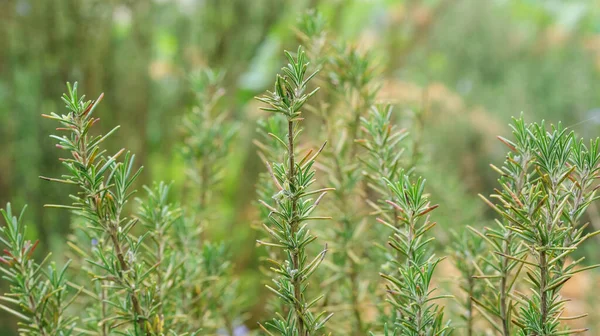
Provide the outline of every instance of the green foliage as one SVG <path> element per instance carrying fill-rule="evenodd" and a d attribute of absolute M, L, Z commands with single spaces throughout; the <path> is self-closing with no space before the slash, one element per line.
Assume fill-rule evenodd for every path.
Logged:
<path fill-rule="evenodd" d="M 192 210 L 197 215 L 186 217 L 180 207 L 169 201 L 170 186 L 162 182 L 146 188 L 147 197 L 137 199 L 139 210 L 135 216 L 126 214 L 126 204 L 133 194 L 130 188 L 141 170 L 133 171 L 133 156 L 127 153 L 123 163 L 117 160 L 124 150 L 108 157 L 100 146 L 118 127 L 105 135 L 91 136 L 91 127 L 100 120 L 92 114 L 102 96 L 94 102 L 79 98 L 76 85 L 68 85 L 68 93 L 63 98 L 69 112 L 63 115 L 53 114 L 44 116 L 63 124 L 56 130 L 68 132 L 68 136 L 51 136 L 59 141 L 57 147 L 68 151 L 72 157 L 62 160 L 69 173 L 58 179 L 48 177 L 44 180 L 79 186 L 79 192 L 72 196 L 73 205 L 50 205 L 54 207 L 69 209 L 87 224 L 76 229 L 83 231 L 83 235 L 74 234 L 69 244 L 84 262 L 78 264 L 88 277 L 73 277 L 92 285 L 67 283 L 66 267 L 58 272 L 53 265 L 45 275 L 49 279 L 47 283 L 41 281 L 41 266 L 29 259 L 36 245 L 24 241 L 17 219 L 10 219 L 9 239 L 3 241 L 7 246 L 28 252 L 19 261 L 19 272 L 30 277 L 22 291 L 14 287 L 15 293 L 29 302 L 28 309 L 32 317 L 10 310 L 19 316 L 33 321 L 29 329 L 53 335 L 55 330 L 66 335 L 74 331 L 104 335 L 115 333 L 131 335 L 185 335 L 191 331 L 216 332 L 224 327 L 230 335 L 242 314 L 243 306 L 224 245 L 204 241 L 195 225 L 198 218 L 207 219 L 203 208 L 210 206 L 209 187 L 215 188 L 220 180 L 213 175 L 196 180 L 206 190 L 196 196 L 202 211 Z M 217 155 L 191 150 L 198 147 L 206 147 L 209 143 L 194 135 L 203 131 L 202 126 L 213 127 L 211 122 L 198 122 L 185 143 L 191 168 L 198 168 L 197 162 L 210 173 L 222 165 L 227 148 Z M 83 327 L 75 329 L 76 316 L 64 309 L 72 302 L 64 300 L 68 285 L 86 294 L 77 304 L 84 306 Z M 211 117 L 212 103 L 220 96 L 204 87 L 205 99 L 200 101 L 206 118 Z M 228 142 L 235 132 L 235 126 L 229 126 Z M 45 314 L 52 314 L 53 321 L 47 323 Z M 213 148 L 220 148 L 225 143 L 216 141 Z M 44 304 L 42 312 L 38 312 L 38 304 Z M 222 119 L 218 124 L 222 127 L 227 127 Z M 6 216 L 8 222 L 11 217 L 9 210 Z"/>
<path fill-rule="evenodd" d="M 501 335 L 512 335 L 512 322 L 517 303 L 512 294 L 516 282 L 524 264 L 519 262 L 526 252 L 526 248 L 522 246 L 515 232 L 509 228 L 510 224 L 507 219 L 495 220 L 496 227 L 486 228 L 483 234 L 471 227 L 468 228 L 485 241 L 489 249 L 489 255 L 485 256 L 483 262 L 487 269 L 478 269 L 478 273 L 475 277 L 485 281 L 487 290 L 481 298 L 472 297 L 479 311 Z M 524 186 L 529 182 L 530 176 L 528 172 L 531 168 L 533 153 L 532 148 L 527 145 L 509 153 L 502 173 L 501 182 L 505 189 L 510 189 L 509 195 L 519 195 L 525 191 Z M 508 141 L 500 137 L 503 142 Z"/>
<path fill-rule="evenodd" d="M 316 233 L 328 240 L 331 258 L 324 262 L 328 272 L 320 275 L 319 280 L 326 289 L 325 300 L 327 309 L 332 309 L 335 313 L 328 325 L 329 330 L 362 336 L 369 328 L 369 323 L 365 317 L 365 307 L 373 304 L 371 292 L 375 289 L 377 281 L 376 272 L 379 263 L 375 261 L 376 254 L 371 253 L 371 240 L 378 235 L 369 228 L 368 213 L 364 206 L 365 195 L 362 189 L 363 176 L 361 162 L 356 159 L 361 149 L 357 142 L 360 132 L 360 118 L 365 115 L 375 100 L 378 79 L 374 74 L 373 60 L 369 54 L 336 39 L 328 30 L 327 23 L 319 13 L 309 12 L 298 22 L 298 35 L 310 54 L 314 56 L 321 75 L 314 78 L 324 87 L 311 103 L 308 110 L 318 116 L 322 123 L 320 133 L 325 135 L 328 145 L 323 151 L 319 167 L 327 176 L 322 186 L 334 187 L 333 196 L 323 201 L 323 206 L 333 210 L 336 214 L 335 225 L 318 227 Z"/>
<path fill-rule="evenodd" d="M 429 220 L 429 213 L 439 206 L 432 205 L 424 193 L 425 180 L 420 178 L 415 182 L 411 182 L 408 176 L 401 173 L 402 179 L 395 183 L 388 180 L 388 186 L 394 197 L 387 202 L 397 210 L 400 227 L 379 218 L 379 221 L 393 230 L 394 233 L 388 244 L 399 253 L 395 265 L 398 270 L 396 274 L 386 274 L 382 275 L 388 282 L 389 301 L 396 311 L 395 328 L 400 335 L 449 335 L 452 331 L 448 323 L 443 322 L 443 309 L 434 303 L 435 300 L 452 297 L 445 295 L 434 295 L 435 288 L 431 288 L 434 272 L 436 267 L 442 259 L 437 258 L 430 253 L 430 244 L 434 238 L 427 238 L 425 234 L 437 224 Z"/>
<path fill-rule="evenodd" d="M 193 181 L 197 195 L 192 192 L 193 196 L 197 198 L 199 208 L 204 208 L 210 201 L 211 193 L 216 193 L 223 179 L 225 160 L 231 148 L 231 144 L 239 128 L 238 124 L 228 119 L 230 116 L 224 112 L 219 104 L 226 91 L 223 87 L 224 73 L 207 69 L 203 69 L 191 77 L 191 84 L 195 94 L 195 101 L 190 111 L 184 117 L 183 125 L 184 131 L 184 145 L 182 149 L 186 164 L 188 177 Z"/>
<path fill-rule="evenodd" d="M 11 287 L 11 293 L 1 297 L 2 301 L 14 306 L 14 309 L 0 303 L 0 308 L 16 316 L 21 320 L 19 331 L 22 335 L 37 335 L 48 336 L 53 335 L 66 336 L 75 334 L 76 318 L 63 316 L 78 294 L 67 286 L 66 273 L 68 264 L 59 269 L 53 262 L 46 266 L 49 255 L 41 262 L 36 262 L 33 256 L 39 241 L 32 242 L 26 239 L 26 228 L 23 224 L 22 219 L 24 209 L 18 217 L 13 214 L 10 202 L 5 209 L 0 209 L 6 225 L 0 229 L 0 241 L 6 248 L 0 260 L 3 278 L 9 282 Z"/>
<path fill-rule="evenodd" d="M 6 247 L 0 265 L 9 292 L 1 297 L 1 309 L 19 319 L 21 335 L 245 335 L 245 323 L 254 326 L 249 334 L 314 335 L 447 335 L 454 329 L 468 335 L 563 335 L 583 332 L 590 319 L 577 323 L 561 293 L 574 275 L 590 268 L 580 247 L 597 232 L 586 224 L 586 210 L 595 206 L 599 159 L 598 141 L 583 142 L 563 128 L 514 121 L 514 140 L 500 139 L 511 149 L 499 171 L 499 187 L 486 202 L 495 212 L 483 214 L 469 195 L 492 187 L 493 180 L 482 166 L 498 154 L 488 135 L 503 131 L 496 120 L 509 116 L 518 104 L 534 117 L 563 121 L 595 135 L 597 64 L 593 22 L 597 14 L 586 4 L 545 5 L 528 2 L 435 1 L 419 2 L 311 1 L 318 9 L 300 15 L 306 3 L 286 1 L 209 1 L 88 3 L 58 0 L 51 2 L 0 2 L 0 143 L 7 158 L 0 161 L 0 197 L 33 204 L 27 224 L 7 206 L 0 241 Z M 67 112 L 45 116 L 61 124 L 54 138 L 67 157 L 57 162 L 49 142 L 40 140 L 50 124 L 39 124 L 34 111 L 55 109 L 52 98 L 61 92 L 55 82 L 76 76 L 84 78 L 87 90 L 108 89 L 101 118 L 122 125 L 122 130 L 98 128 L 98 102 L 79 97 L 76 85 L 64 96 Z M 296 34 L 304 49 L 286 54 L 289 64 L 277 78 L 274 90 L 259 98 L 271 116 L 259 122 L 255 143 L 266 170 L 257 174 L 257 157 L 247 155 L 255 116 L 251 99 L 270 79 L 281 47 L 293 39 L 288 27 L 298 17 Z M 275 280 L 263 292 L 258 290 L 257 263 L 261 257 L 273 267 L 263 272 Z M 457 305 L 441 307 L 434 287 L 457 292 Z M 259 240 L 260 250 L 252 250 L 256 235 L 246 228 L 258 218 L 269 238 Z M 436 218 L 450 230 L 434 230 L 428 215 L 439 202 Z M 43 211 L 40 205 L 49 199 L 70 212 Z M 248 206 L 255 183 L 261 209 L 254 213 Z M 206 68 L 185 79 L 189 70 L 207 64 L 227 69 L 227 73 Z M 442 246 L 455 262 L 453 267 L 437 258 Z M 132 203 L 135 188 L 145 182 L 145 192 Z M 442 312 L 465 322 L 451 327 Z M 30 178 L 41 173 L 60 178 L 43 178 L 63 186 Z M 136 158 L 127 150 L 110 152 L 118 143 L 138 154 Z M 150 183 L 147 178 L 174 179 L 174 183 Z M 326 215 L 332 215 L 331 224 L 314 225 Z M 494 224 L 484 228 L 490 214 L 499 214 Z M 136 161 L 148 167 L 142 175 Z M 259 327 L 265 316 L 276 317 Z M 57 267 L 46 251 L 53 250 Z M 592 225 L 598 216 L 590 210 Z"/>
<path fill-rule="evenodd" d="M 372 214 L 379 216 L 382 220 L 392 223 L 395 228 L 400 228 L 398 210 L 385 201 L 395 198 L 387 182 L 397 180 L 403 173 L 406 163 L 403 156 L 407 134 L 404 130 L 398 130 L 397 126 L 392 120 L 393 106 L 386 106 L 376 105 L 371 107 L 367 117 L 361 117 L 362 138 L 355 141 L 365 150 L 359 158 L 366 187 L 371 192 L 366 195 L 364 201 L 373 210 Z M 376 238 L 376 248 L 371 258 L 376 260 L 381 271 L 387 273 L 398 273 L 395 265 L 398 261 L 398 254 L 391 252 L 379 242 L 383 242 L 388 239 L 390 232 L 386 227 L 381 226 Z M 389 312 L 387 305 L 381 304 L 388 292 L 383 292 L 378 299 L 378 324 L 386 326 L 395 323 L 396 314 Z"/>
<path fill-rule="evenodd" d="M 310 311 L 320 298 L 308 299 L 306 293 L 309 278 L 316 270 L 323 260 L 327 251 L 327 247 L 311 260 L 307 258 L 306 247 L 317 238 L 311 235 L 306 222 L 313 220 L 320 220 L 329 218 L 311 215 L 314 211 L 328 189 L 309 189 L 315 181 L 313 166 L 323 147 L 313 154 L 311 149 L 300 161 L 296 157 L 297 138 L 300 132 L 301 108 L 317 89 L 307 93 L 307 83 L 316 73 L 306 76 L 308 64 L 304 51 L 300 47 L 295 58 L 288 52 L 285 52 L 289 62 L 287 67 L 282 68 L 283 75 L 277 75 L 274 91 L 257 99 L 269 105 L 264 110 L 285 115 L 287 122 L 287 142 L 272 134 L 286 153 L 286 162 L 267 164 L 274 184 L 278 190 L 270 199 L 260 201 L 270 211 L 268 224 L 264 224 L 265 231 L 271 236 L 272 241 L 259 241 L 259 244 L 282 249 L 285 253 L 285 261 L 272 260 L 274 271 L 279 276 L 273 280 L 275 287 L 266 286 L 287 304 L 288 314 L 284 317 L 282 312 L 271 322 L 266 323 L 262 330 L 270 334 L 269 328 L 281 335 L 298 336 L 312 335 L 322 329 L 331 316 L 324 313 L 314 314 Z M 319 195 L 316 199 L 312 199 L 311 195 Z"/>
<path fill-rule="evenodd" d="M 117 162 L 118 157 L 126 150 L 122 150 L 113 156 L 105 156 L 106 152 L 100 146 L 105 139 L 119 127 L 114 128 L 105 135 L 91 136 L 90 131 L 92 126 L 100 120 L 92 114 L 103 96 L 93 102 L 78 96 L 77 85 L 72 86 L 68 84 L 68 93 L 62 97 L 69 112 L 64 115 L 53 114 L 44 116 L 58 122 L 63 126 L 56 130 L 68 132 L 69 136 L 50 136 L 58 141 L 57 147 L 70 153 L 73 157 L 62 160 L 69 174 L 63 175 L 62 179 L 44 178 L 54 182 L 78 185 L 79 193 L 71 196 L 74 201 L 73 205 L 57 205 L 52 207 L 69 209 L 86 220 L 90 236 L 99 243 L 88 260 L 99 271 L 91 276 L 94 281 L 104 281 L 103 286 L 110 284 L 112 292 L 107 301 L 115 313 L 103 316 L 98 326 L 108 325 L 108 330 L 126 325 L 127 333 L 136 333 L 152 334 L 158 326 L 151 324 L 159 306 L 154 301 L 155 289 L 144 282 L 151 274 L 154 267 L 137 262 L 144 237 L 135 238 L 130 232 L 138 221 L 123 214 L 126 203 L 133 194 L 130 188 L 142 169 L 134 170 L 134 156 L 126 153 L 123 162 Z M 124 296 L 114 295 L 119 292 L 124 292 Z M 102 293 L 96 293 L 100 298 Z"/>
<path fill-rule="evenodd" d="M 559 124 L 547 130 L 544 123 L 527 124 L 521 119 L 517 119 L 512 126 L 515 141 L 500 138 L 511 150 L 503 167 L 497 170 L 501 175 L 500 181 L 501 189 L 492 196 L 497 202 L 486 201 L 500 216 L 502 221 L 498 221 L 501 231 L 492 232 L 482 235 L 493 247 L 494 257 L 504 267 L 496 269 L 501 277 L 500 292 L 509 295 L 513 284 L 503 285 L 506 281 L 503 272 L 519 267 L 524 267 L 526 271 L 526 280 L 531 290 L 529 295 L 523 295 L 517 300 L 519 308 L 517 313 L 513 300 L 505 297 L 498 300 L 502 309 L 498 310 L 493 302 L 484 302 L 481 306 L 499 317 L 503 326 L 493 325 L 504 334 L 535 335 L 573 334 L 585 331 L 585 329 L 570 329 L 561 324 L 561 320 L 578 318 L 582 316 L 568 317 L 563 316 L 565 302 L 560 295 L 560 290 L 575 274 L 597 266 L 580 267 L 583 258 L 572 260 L 570 257 L 584 241 L 600 232 L 586 232 L 587 223 L 582 225 L 581 219 L 589 205 L 597 199 L 594 181 L 600 168 L 599 139 L 591 141 L 588 145 Z M 518 241 L 519 245 L 509 245 L 507 236 Z"/>
<path fill-rule="evenodd" d="M 222 184 L 232 143 L 239 129 L 238 123 L 232 120 L 220 104 L 225 93 L 223 85 L 224 73 L 208 69 L 202 69 L 191 77 L 192 88 L 196 98 L 189 112 L 185 115 L 183 120 L 184 136 L 182 150 L 190 183 L 188 183 L 185 197 L 186 215 L 178 229 L 180 245 L 185 255 L 182 265 L 182 269 L 184 281 L 180 282 L 183 314 L 187 316 L 189 328 L 200 329 L 204 332 L 217 333 L 223 331 L 230 335 L 234 334 L 234 328 L 244 320 L 245 298 L 239 287 L 239 279 L 234 275 L 229 253 L 230 242 L 210 242 L 205 231 L 216 225 L 224 226 L 221 214 L 214 210 L 222 200 Z"/>
<path fill-rule="evenodd" d="M 365 174 L 369 183 L 369 187 L 379 195 L 384 196 L 391 195 L 386 181 L 394 181 L 402 177 L 401 171 L 407 163 L 403 159 L 403 155 L 405 151 L 405 146 L 404 142 L 408 135 L 405 129 L 400 129 L 393 123 L 392 118 L 393 106 L 374 106 L 369 112 L 369 116 L 361 119 L 363 131 L 364 129 L 365 138 L 356 141 L 366 149 L 366 156 L 362 160 Z M 406 167 L 410 170 L 413 167 Z M 377 206 L 373 205 L 377 211 Z"/>
<path fill-rule="evenodd" d="M 171 300 L 172 297 L 181 297 L 183 284 L 187 282 L 182 271 L 182 262 L 185 258 L 178 247 L 176 237 L 172 226 L 180 219 L 182 212 L 180 208 L 169 202 L 170 185 L 161 182 L 156 184 L 152 188 L 144 187 L 148 195 L 143 199 L 137 199 L 139 208 L 137 214 L 137 218 L 146 229 L 148 233 L 146 237 L 144 258 L 147 265 L 151 265 L 156 270 L 151 273 L 149 281 L 155 286 L 154 301 L 160 304 L 157 308 L 157 315 L 155 315 L 154 327 L 171 331 L 177 324 L 177 316 L 184 313 L 176 300 Z M 163 330 L 156 330 L 158 334 Z"/>

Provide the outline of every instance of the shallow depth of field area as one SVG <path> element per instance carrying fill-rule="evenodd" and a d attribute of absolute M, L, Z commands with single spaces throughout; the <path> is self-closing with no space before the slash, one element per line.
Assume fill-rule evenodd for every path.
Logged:
<path fill-rule="evenodd" d="M 400 336 L 461 335 L 599 335 L 600 244 L 600 139 L 600 3 L 596 0 L 553 1 L 521 0 L 110 0 L 4 0 L 0 2 L 0 324 L 0 335 L 272 335 L 295 336 L 347 335 Z"/>

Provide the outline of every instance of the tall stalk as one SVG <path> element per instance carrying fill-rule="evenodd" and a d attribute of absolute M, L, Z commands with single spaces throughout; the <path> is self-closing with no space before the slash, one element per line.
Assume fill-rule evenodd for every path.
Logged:
<path fill-rule="evenodd" d="M 101 149 L 100 144 L 119 127 L 113 128 L 107 135 L 91 136 L 90 129 L 100 120 L 92 114 L 103 96 L 94 101 L 85 101 L 83 96 L 79 98 L 76 84 L 72 86 L 68 84 L 68 93 L 62 97 L 69 112 L 65 115 L 52 114 L 43 116 L 56 121 L 63 125 L 56 130 L 67 132 L 70 136 L 50 136 L 58 141 L 58 148 L 68 151 L 73 157 L 61 160 L 71 175 L 64 175 L 61 179 L 43 178 L 48 181 L 78 185 L 79 193 L 71 196 L 74 201 L 73 205 L 47 205 L 51 207 L 64 208 L 72 211 L 88 222 L 87 229 L 100 239 L 90 262 L 99 268 L 103 274 L 94 274 L 94 280 L 108 280 L 115 283 L 110 289 L 126 293 L 127 303 L 114 303 L 120 312 L 118 316 L 108 318 L 130 324 L 136 334 L 150 335 L 152 327 L 149 321 L 154 311 L 152 302 L 142 302 L 142 295 L 151 295 L 152 290 L 144 285 L 144 279 L 148 274 L 142 264 L 136 263 L 136 254 L 142 243 L 142 239 L 132 239 L 131 231 L 138 221 L 123 214 L 125 205 L 133 193 L 130 188 L 142 169 L 133 170 L 134 156 L 126 152 L 123 163 L 116 160 L 126 151 L 123 149 L 113 156 L 105 156 L 106 151 Z M 111 298 L 120 301 L 118 297 Z"/>
<path fill-rule="evenodd" d="M 374 276 L 377 263 L 371 262 L 369 238 L 372 237 L 367 218 L 369 209 L 364 206 L 362 186 L 363 176 L 360 163 L 355 159 L 363 150 L 356 142 L 361 132 L 361 118 L 365 117 L 374 101 L 378 88 L 374 62 L 372 54 L 348 43 L 334 41 L 323 18 L 317 13 L 310 13 L 301 18 L 298 27 L 298 35 L 308 51 L 316 60 L 321 75 L 314 79 L 324 87 L 315 102 L 308 106 L 322 121 L 322 131 L 326 136 L 328 146 L 324 150 L 318 168 L 328 175 L 322 184 L 335 188 L 332 197 L 325 200 L 324 206 L 332 208 L 339 214 L 335 219 L 335 225 L 322 228 L 317 232 L 330 242 L 331 258 L 325 265 L 330 271 L 324 276 L 322 283 L 327 292 L 324 303 L 337 314 L 328 324 L 329 329 L 354 335 L 364 335 L 369 328 L 365 315 L 366 309 L 374 304 L 368 297 L 378 279 Z"/>
<path fill-rule="evenodd" d="M 278 276 L 274 281 L 276 287 L 266 286 L 287 304 L 289 312 L 285 318 L 280 316 L 260 327 L 269 334 L 274 331 L 282 335 L 293 335 L 304 336 L 313 335 L 322 329 L 331 316 L 324 313 L 314 316 L 311 309 L 320 299 L 308 300 L 305 292 L 308 285 L 308 279 L 322 262 L 327 251 L 327 247 L 311 261 L 307 262 L 307 245 L 317 239 L 309 233 L 306 221 L 329 219 L 329 217 L 313 216 L 313 212 L 329 188 L 310 190 L 310 186 L 315 182 L 313 166 L 317 157 L 323 149 L 324 145 L 313 154 L 312 149 L 299 160 L 296 160 L 296 141 L 300 132 L 299 123 L 302 119 L 301 108 L 318 89 L 306 93 L 308 82 L 316 73 L 306 76 L 308 62 L 304 52 L 300 47 L 295 57 L 287 51 L 288 66 L 282 69 L 283 74 L 277 76 L 274 91 L 256 99 L 269 105 L 262 109 L 270 112 L 281 113 L 286 117 L 287 127 L 287 142 L 273 134 L 269 134 L 276 138 L 285 151 L 288 160 L 282 163 L 266 163 L 277 191 L 271 200 L 260 201 L 270 212 L 268 219 L 269 225 L 263 224 L 264 229 L 271 237 L 273 241 L 259 241 L 258 244 L 282 249 L 287 257 L 284 261 L 270 260 L 274 265 L 273 270 Z M 318 195 L 314 202 L 309 196 Z"/>
<path fill-rule="evenodd" d="M 397 182 L 386 181 L 394 197 L 386 202 L 399 211 L 398 219 L 403 225 L 399 228 L 381 218 L 377 220 L 393 230 L 393 235 L 389 241 L 389 245 L 400 254 L 394 265 L 398 270 L 392 274 L 381 274 L 388 282 L 387 290 L 390 304 L 397 314 L 394 323 L 394 335 L 412 336 L 433 335 L 449 335 L 452 331 L 449 322 L 443 322 L 443 308 L 433 302 L 437 300 L 452 297 L 447 295 L 434 295 L 435 289 L 431 287 L 434 270 L 442 259 L 436 257 L 429 252 L 429 245 L 435 238 L 427 238 L 426 234 L 437 224 L 429 220 L 429 213 L 439 206 L 431 204 L 424 192 L 425 182 L 421 177 L 414 182 L 410 181 L 409 176 L 401 173 L 402 179 Z"/>
<path fill-rule="evenodd" d="M 243 323 L 246 297 L 239 289 L 239 282 L 229 258 L 228 252 L 234 242 L 228 241 L 216 243 L 207 239 L 213 227 L 226 227 L 219 204 L 224 201 L 223 180 L 228 172 L 227 164 L 238 129 L 238 124 L 229 114 L 223 98 L 226 93 L 224 85 L 225 72 L 204 68 L 194 73 L 190 79 L 195 99 L 189 110 L 185 115 L 182 123 L 184 134 L 183 143 L 181 147 L 188 179 L 184 205 L 186 213 L 180 229 L 181 246 L 185 246 L 187 257 L 182 268 L 186 279 L 182 286 L 182 294 L 185 298 L 184 312 L 197 316 L 187 324 L 209 333 L 216 333 L 222 328 L 231 335 L 236 325 Z"/>

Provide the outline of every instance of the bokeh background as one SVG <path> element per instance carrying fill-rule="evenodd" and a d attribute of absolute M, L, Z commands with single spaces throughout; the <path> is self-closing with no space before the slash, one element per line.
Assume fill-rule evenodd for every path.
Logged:
<path fill-rule="evenodd" d="M 442 207 L 437 221 L 450 228 L 489 220 L 491 216 L 476 197 L 477 193 L 489 194 L 495 184 L 495 174 L 487 164 L 502 162 L 505 149 L 494 141 L 497 134 L 508 135 L 510 118 L 523 112 L 528 121 L 562 122 L 584 137 L 596 137 L 600 128 L 600 0 L 585 0 L 271 0 L 0 0 L 0 203 L 29 204 L 26 220 L 30 229 L 58 259 L 64 253 L 64 236 L 70 231 L 69 213 L 42 208 L 44 203 L 68 203 L 64 187 L 39 180 L 38 175 L 57 176 L 62 172 L 57 150 L 48 138 L 54 125 L 40 117 L 40 113 L 64 112 L 60 97 L 67 81 L 77 81 L 90 100 L 104 91 L 105 97 L 98 114 L 104 131 L 119 123 L 122 129 L 111 138 L 107 146 L 114 150 L 126 145 L 145 167 L 140 184 L 158 180 L 174 180 L 176 193 L 185 185 L 183 161 L 178 150 L 181 139 L 181 119 L 192 98 L 188 73 L 205 66 L 226 70 L 227 104 L 242 126 L 227 168 L 221 226 L 208 228 L 212 239 L 229 239 L 234 261 L 252 302 L 251 321 L 261 320 L 262 291 L 255 240 L 258 234 L 252 228 L 254 191 L 257 175 L 263 168 L 251 143 L 260 113 L 252 98 L 271 86 L 274 75 L 282 65 L 282 49 L 295 49 L 298 43 L 294 30 L 297 18 L 309 8 L 316 8 L 327 20 L 331 31 L 341 39 L 348 40 L 374 52 L 383 83 L 380 99 L 396 102 L 403 109 L 415 109 L 427 104 L 423 122 L 423 146 L 428 154 L 429 180 Z M 590 305 L 589 291 L 598 287 L 595 273 L 575 280 L 570 297 L 582 305 Z M 0 335 L 12 335 L 15 320 L 0 312 Z M 584 253 L 592 259 L 599 260 L 598 240 L 587 243 Z M 597 208 L 591 207 L 592 225 L 600 226 Z"/>

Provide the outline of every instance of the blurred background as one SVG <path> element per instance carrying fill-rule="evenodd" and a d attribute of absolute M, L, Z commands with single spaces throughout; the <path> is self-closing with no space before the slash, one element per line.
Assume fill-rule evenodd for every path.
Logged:
<path fill-rule="evenodd" d="M 140 185 L 156 180 L 174 180 L 176 190 L 181 190 L 185 180 L 183 161 L 178 149 L 181 142 L 181 119 L 193 98 L 187 74 L 204 66 L 226 70 L 227 104 L 242 127 L 230 159 L 225 186 L 226 200 L 222 203 L 223 225 L 208 229 L 213 239 L 229 238 L 236 266 L 251 297 L 261 294 L 258 254 L 254 244 L 257 234 L 252 228 L 254 191 L 257 175 L 263 168 L 249 139 L 253 138 L 260 113 L 252 97 L 271 87 L 274 75 L 283 64 L 283 49 L 295 50 L 299 42 L 293 30 L 298 17 L 309 8 L 316 8 L 326 19 L 333 34 L 349 40 L 375 53 L 383 83 L 380 98 L 413 109 L 428 103 L 423 122 L 423 144 L 428 154 L 428 174 L 439 203 L 444 204 L 437 220 L 446 227 L 462 226 L 491 218 L 475 195 L 491 193 L 497 175 L 487 167 L 489 163 L 501 164 L 505 150 L 494 137 L 509 134 L 510 117 L 523 113 L 527 121 L 561 121 L 584 137 L 596 137 L 600 128 L 600 0 L 421 0 L 0 0 L 0 204 L 29 205 L 26 219 L 29 228 L 58 259 L 62 254 L 71 219 L 68 213 L 42 208 L 45 203 L 69 203 L 63 186 L 41 181 L 37 176 L 60 176 L 62 167 L 57 159 L 59 152 L 48 138 L 55 125 L 40 117 L 40 113 L 65 112 L 60 98 L 68 81 L 79 81 L 81 91 L 93 100 L 102 92 L 106 93 L 98 113 L 102 132 L 119 123 L 122 127 L 107 144 L 111 153 L 126 145 L 145 167 Z M 597 285 L 595 274 L 576 281 L 572 299 Z M 12 335 L 14 320 L 0 312 L 0 335 Z M 586 254 L 598 261 L 597 240 L 587 243 Z M 250 319 L 261 319 L 259 299 Z"/>

